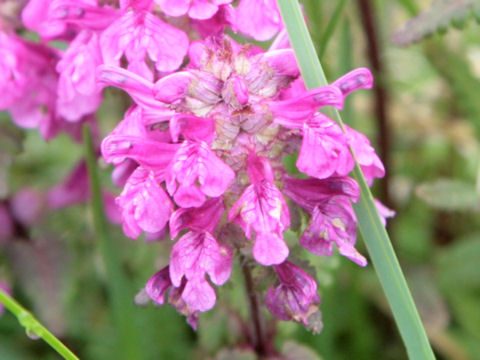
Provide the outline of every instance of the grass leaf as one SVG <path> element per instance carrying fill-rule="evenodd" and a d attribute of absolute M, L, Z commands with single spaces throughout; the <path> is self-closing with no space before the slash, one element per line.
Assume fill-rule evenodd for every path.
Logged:
<path fill-rule="evenodd" d="M 361 188 L 361 196 L 359 202 L 354 206 L 359 226 L 376 271 L 389 303 L 410 359 L 434 359 L 433 353 L 421 321 L 390 241 L 379 215 L 371 193 L 360 168 L 357 163 L 354 170 L 354 176 Z M 297 0 L 277 0 L 278 4 L 302 73 L 307 88 L 314 88 L 328 84 L 319 60 L 316 54 Z M 342 126 L 342 121 L 337 111 L 333 111 L 330 116 Z"/>

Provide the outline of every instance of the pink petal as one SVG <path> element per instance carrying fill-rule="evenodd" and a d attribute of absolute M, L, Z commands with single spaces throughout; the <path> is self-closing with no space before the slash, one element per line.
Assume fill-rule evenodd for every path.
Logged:
<path fill-rule="evenodd" d="M 195 280 L 188 281 L 182 294 L 182 298 L 189 306 L 193 311 L 207 311 L 213 308 L 215 304 L 216 300 L 216 295 L 213 289 L 206 280 L 202 279 L 193 279 Z"/>
<path fill-rule="evenodd" d="M 170 16 L 176 17 L 184 15 L 187 13 L 190 7 L 190 4 L 192 0 L 155 0 L 155 1 L 166 14 Z"/>
<path fill-rule="evenodd" d="M 274 233 L 257 233 L 255 243 L 253 249 L 253 254 L 256 261 L 264 266 L 268 266 L 282 263 L 287 258 L 289 253 L 289 249 L 282 237 Z"/>
<path fill-rule="evenodd" d="M 188 12 L 189 17 L 193 19 L 202 20 L 211 19 L 209 18 L 213 17 L 218 10 L 218 6 L 211 3 L 205 0 L 192 0 L 192 3 Z"/>

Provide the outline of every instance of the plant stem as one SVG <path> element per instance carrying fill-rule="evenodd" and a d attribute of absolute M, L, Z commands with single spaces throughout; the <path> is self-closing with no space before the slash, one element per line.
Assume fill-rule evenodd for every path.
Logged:
<path fill-rule="evenodd" d="M 133 295 L 129 290 L 128 282 L 121 267 L 120 257 L 116 246 L 113 242 L 108 231 L 108 226 L 104 211 L 102 197 L 100 182 L 97 167 L 97 160 L 90 130 L 87 124 L 83 129 L 83 137 L 90 184 L 91 202 L 95 234 L 97 237 L 98 244 L 105 266 L 108 282 L 107 282 L 111 312 L 116 331 L 118 332 L 118 356 L 115 358 L 132 359 L 141 359 L 138 333 L 135 329 L 133 312 L 134 308 L 133 299 Z"/>
<path fill-rule="evenodd" d="M 381 51 L 379 42 L 378 29 L 375 19 L 373 5 L 370 0 L 359 0 L 358 4 L 359 8 L 359 12 L 365 33 L 367 42 L 367 53 L 369 61 L 374 71 L 374 75 L 376 80 L 373 89 L 375 97 L 375 111 L 379 134 L 379 138 L 380 156 L 385 167 L 385 175 L 381 182 L 381 200 L 389 207 L 393 207 L 390 197 L 390 187 L 391 159 L 391 149 L 390 123 L 387 110 L 388 98 L 388 92 L 385 83 L 385 76 L 383 66 L 380 55 Z"/>
<path fill-rule="evenodd" d="M 16 316 L 20 324 L 26 329 L 27 335 L 33 338 L 33 336 L 42 338 L 46 342 L 66 360 L 78 360 L 79 358 L 74 354 L 57 338 L 34 317 L 31 313 L 26 310 L 13 298 L 1 289 L 0 290 L 0 302 L 12 313 Z"/>
<path fill-rule="evenodd" d="M 266 336 L 264 320 L 262 314 L 262 310 L 260 306 L 259 294 L 255 290 L 250 267 L 245 257 L 241 255 L 240 260 L 243 275 L 245 284 L 246 292 L 250 307 L 250 312 L 253 324 L 253 333 L 250 340 L 257 354 L 260 356 L 266 355 L 268 350 L 267 341 L 267 336 Z"/>

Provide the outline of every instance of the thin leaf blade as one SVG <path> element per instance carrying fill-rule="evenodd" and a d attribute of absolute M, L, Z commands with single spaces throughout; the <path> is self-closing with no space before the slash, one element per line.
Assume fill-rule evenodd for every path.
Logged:
<path fill-rule="evenodd" d="M 359 227 L 364 239 L 376 271 L 386 295 L 409 355 L 410 359 L 434 359 L 434 355 L 402 272 L 385 229 L 382 223 L 371 193 L 360 168 L 357 162 L 353 174 L 360 186 L 361 192 L 360 200 L 354 207 L 358 220 Z M 309 35 L 299 4 L 296 0 L 278 0 L 277 2 L 289 35 L 290 41 L 295 52 L 307 88 L 313 88 L 328 85 L 327 81 Z M 337 111 L 333 111 L 330 116 L 342 126 L 342 121 Z"/>

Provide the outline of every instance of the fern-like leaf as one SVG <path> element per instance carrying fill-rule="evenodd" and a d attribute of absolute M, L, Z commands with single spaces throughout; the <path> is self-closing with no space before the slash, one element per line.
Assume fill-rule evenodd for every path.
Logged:
<path fill-rule="evenodd" d="M 480 0 L 434 0 L 430 8 L 409 20 L 397 31 L 393 34 L 391 39 L 394 44 L 398 46 L 406 46 L 417 42 L 437 32 L 444 33 L 451 25 L 461 29 L 473 13 L 478 22 L 480 15 Z"/>

